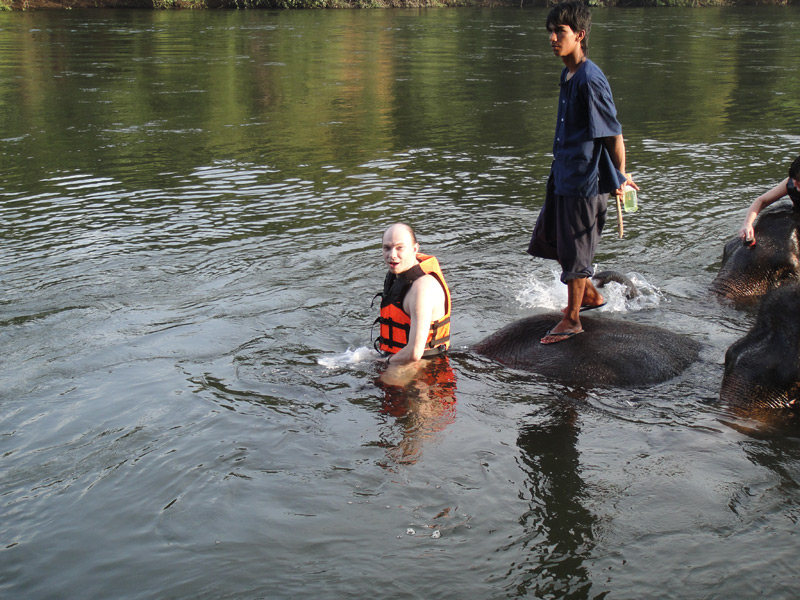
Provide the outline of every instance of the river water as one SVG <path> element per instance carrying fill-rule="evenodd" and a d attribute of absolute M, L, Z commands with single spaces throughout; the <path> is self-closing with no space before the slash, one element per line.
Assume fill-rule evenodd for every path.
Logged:
<path fill-rule="evenodd" d="M 0 14 L 0 533 L 0 596 L 34 598 L 343 598 L 641 598 L 792 597 L 797 589 L 800 449 L 797 430 L 739 416 L 717 401 L 724 351 L 752 323 L 753 313 L 722 304 L 707 294 L 726 239 L 736 231 L 751 199 L 783 178 L 800 149 L 796 30 L 800 9 L 788 8 L 596 10 L 589 54 L 609 76 L 627 141 L 630 169 L 641 188 L 639 212 L 625 215 L 625 237 L 618 239 L 612 209 L 596 265 L 630 274 L 646 293 L 631 302 L 614 288 L 598 317 L 654 324 L 693 337 L 703 345 L 698 362 L 676 380 L 641 389 L 575 389 L 501 367 L 470 352 L 469 346 L 515 319 L 561 306 L 566 297 L 553 266 L 523 253 L 542 198 L 549 165 L 560 62 L 548 50 L 543 9 L 177 12 L 78 11 Z M 438 256 L 454 295 L 453 350 L 448 361 L 404 389 L 382 386 L 370 341 L 371 299 L 383 280 L 379 235 L 397 219 L 416 227 L 423 250 Z"/>

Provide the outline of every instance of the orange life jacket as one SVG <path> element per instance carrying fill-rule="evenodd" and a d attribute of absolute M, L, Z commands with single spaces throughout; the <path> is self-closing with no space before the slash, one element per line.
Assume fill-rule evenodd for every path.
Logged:
<path fill-rule="evenodd" d="M 417 254 L 419 264 L 398 275 L 387 273 L 383 291 L 376 296 L 382 297 L 380 315 L 374 323 L 380 323 L 380 335 L 375 341 L 375 348 L 386 354 L 394 354 L 407 345 L 411 319 L 403 309 L 403 300 L 414 281 L 427 274 L 434 276 L 445 292 L 445 313 L 442 318 L 432 323 L 428 335 L 423 356 L 427 357 L 441 354 L 450 347 L 450 325 L 451 303 L 450 292 L 436 258 L 432 256 Z"/>

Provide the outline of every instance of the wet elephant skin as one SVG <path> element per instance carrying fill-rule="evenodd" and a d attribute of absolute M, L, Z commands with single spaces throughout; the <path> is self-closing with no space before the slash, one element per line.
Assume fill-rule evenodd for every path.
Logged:
<path fill-rule="evenodd" d="M 677 376 L 698 358 L 700 344 L 691 338 L 660 328 L 612 318 L 581 316 L 584 333 L 555 344 L 543 345 L 539 341 L 561 318 L 560 312 L 533 316 L 514 322 L 486 338 L 474 346 L 474 351 L 512 368 L 533 372 L 563 383 L 585 387 L 597 386 L 636 387 L 662 382 Z"/>
<path fill-rule="evenodd" d="M 792 205 L 784 203 L 761 214 L 754 227 L 756 241 L 755 245 L 747 245 L 738 237 L 730 239 L 725 246 L 720 270 L 711 285 L 712 291 L 724 297 L 736 300 L 756 300 L 768 292 L 788 282 L 800 281 L 800 242 L 798 234 L 800 227 L 800 211 L 793 209 Z"/>
<path fill-rule="evenodd" d="M 800 397 L 800 321 L 800 284 L 787 284 L 768 293 L 760 304 L 754 325 L 744 336 L 729 347 L 725 356 L 725 367 L 721 385 L 720 400 L 735 406 L 770 408 L 794 408 L 794 404 Z"/>

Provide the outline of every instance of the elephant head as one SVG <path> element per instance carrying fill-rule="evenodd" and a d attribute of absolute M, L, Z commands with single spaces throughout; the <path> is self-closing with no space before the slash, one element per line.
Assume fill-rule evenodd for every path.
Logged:
<path fill-rule="evenodd" d="M 721 268 L 711 286 L 712 291 L 722 296 L 736 300 L 755 299 L 787 282 L 800 281 L 800 240 L 797 232 L 800 227 L 800 212 L 789 206 L 782 206 L 763 212 L 754 227 L 756 243 L 748 246 L 739 237 L 729 240 L 724 248 Z"/>
<path fill-rule="evenodd" d="M 725 356 L 725 366 L 720 395 L 721 400 L 735 406 L 769 408 L 800 408 L 800 317 L 800 284 L 787 284 L 768 293 L 760 304 L 755 323 L 748 333 L 729 347 Z"/>

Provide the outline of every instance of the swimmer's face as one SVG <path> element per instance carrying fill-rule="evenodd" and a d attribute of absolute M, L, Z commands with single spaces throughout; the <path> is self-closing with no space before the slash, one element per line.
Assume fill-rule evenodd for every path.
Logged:
<path fill-rule="evenodd" d="M 415 243 L 408 229 L 404 227 L 395 225 L 389 228 L 385 233 L 383 237 L 383 259 L 390 272 L 397 274 L 402 273 L 414 266 L 417 262 L 416 255 L 419 249 L 419 245 Z"/>

